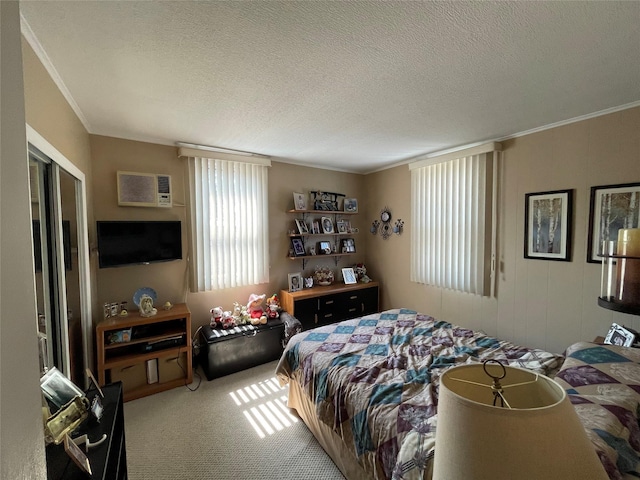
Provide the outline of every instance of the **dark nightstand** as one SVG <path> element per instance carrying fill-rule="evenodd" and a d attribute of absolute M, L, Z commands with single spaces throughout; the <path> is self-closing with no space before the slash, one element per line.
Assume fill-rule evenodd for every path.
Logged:
<path fill-rule="evenodd" d="M 118 382 L 101 387 L 105 397 L 101 400 L 104 407 L 104 413 L 99 423 L 90 415 L 73 434 L 73 438 L 87 433 L 90 442 L 98 441 L 105 433 L 107 436 L 106 440 L 101 444 L 90 449 L 86 454 L 89 460 L 93 474 L 91 476 L 81 471 L 66 453 L 63 444 L 46 446 L 47 466 L 47 480 L 77 480 L 81 479 L 106 480 L 126 480 L 127 476 L 122 383 Z M 92 399 L 96 393 L 94 389 L 86 393 L 88 398 Z"/>

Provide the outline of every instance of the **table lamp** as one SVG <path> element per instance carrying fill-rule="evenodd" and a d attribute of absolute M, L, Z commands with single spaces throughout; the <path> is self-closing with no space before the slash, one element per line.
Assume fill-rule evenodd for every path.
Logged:
<path fill-rule="evenodd" d="M 440 381 L 433 480 L 511 480 L 516 478 L 531 480 L 577 480 L 608 479 L 607 475 L 564 389 L 550 378 L 519 368 L 504 366 L 497 361 L 491 360 L 484 363 L 464 365 L 447 370 L 441 377 Z"/>

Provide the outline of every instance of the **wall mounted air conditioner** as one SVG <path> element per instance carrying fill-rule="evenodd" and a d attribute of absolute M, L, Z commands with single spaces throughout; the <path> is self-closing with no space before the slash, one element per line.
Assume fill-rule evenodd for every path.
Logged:
<path fill-rule="evenodd" d="M 157 207 L 172 207 L 171 186 L 171 175 L 143 173 L 122 171 L 117 171 L 118 206 Z"/>

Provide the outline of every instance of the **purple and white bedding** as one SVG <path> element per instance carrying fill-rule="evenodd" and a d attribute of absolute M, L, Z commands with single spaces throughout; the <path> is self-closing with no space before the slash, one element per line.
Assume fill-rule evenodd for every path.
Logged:
<path fill-rule="evenodd" d="M 406 309 L 395 309 L 306 331 L 291 338 L 276 369 L 281 384 L 296 381 L 314 404 L 318 419 L 341 437 L 344 445 L 373 479 L 397 479 L 430 478 L 435 442 L 435 419 L 439 378 L 443 371 L 457 365 L 496 358 L 505 364 L 528 369 L 551 377 L 562 363 L 564 357 L 541 350 L 523 347 L 467 329 Z"/>
<path fill-rule="evenodd" d="M 569 347 L 566 352 L 566 359 L 555 379 L 566 391 L 607 473 L 612 480 L 621 480 L 626 475 L 640 477 L 640 429 L 638 423 L 638 412 L 640 397 L 640 349 L 610 345 L 599 345 L 588 342 L 579 342 Z"/>

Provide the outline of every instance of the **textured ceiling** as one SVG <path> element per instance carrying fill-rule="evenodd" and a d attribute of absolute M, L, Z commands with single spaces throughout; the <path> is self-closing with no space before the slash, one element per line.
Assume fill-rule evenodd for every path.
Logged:
<path fill-rule="evenodd" d="M 308 165 L 367 173 L 424 154 L 508 136 L 602 111 L 640 103 L 640 2 L 424 2 L 390 1 L 384 2 L 164 1 L 21 1 L 24 31 L 91 133 L 171 145 L 178 141 L 249 151 Z"/>

